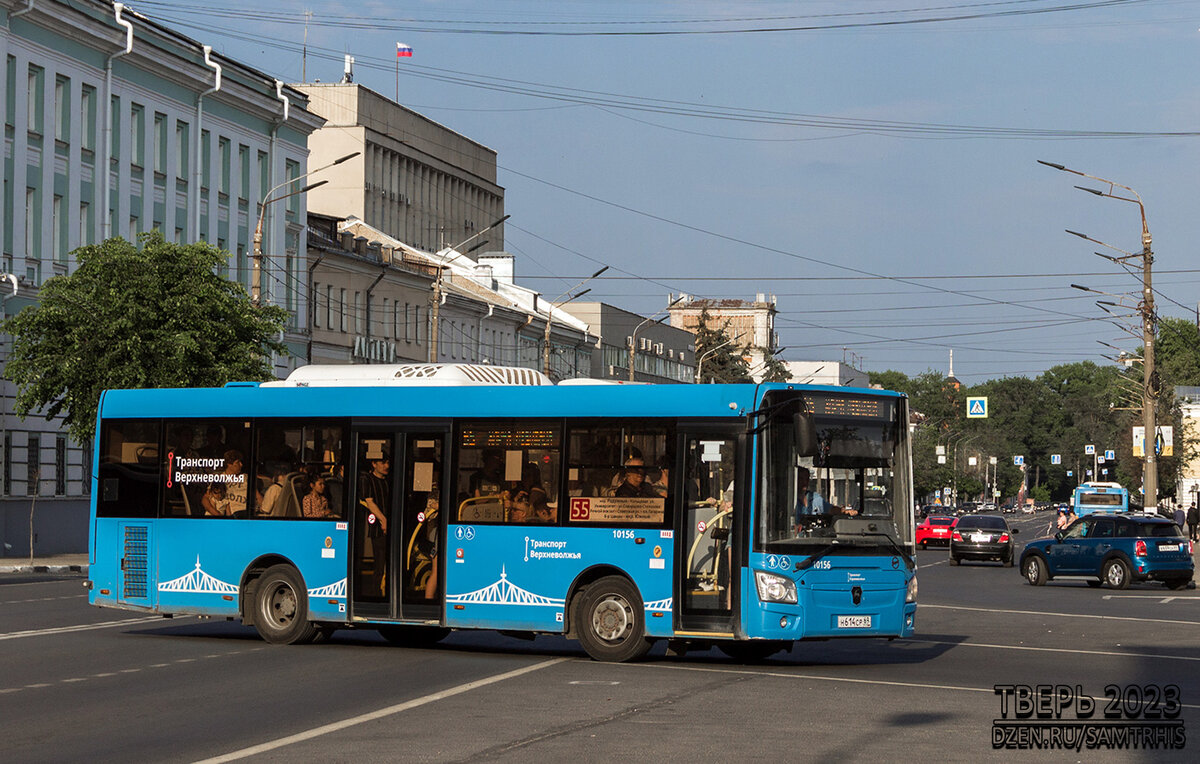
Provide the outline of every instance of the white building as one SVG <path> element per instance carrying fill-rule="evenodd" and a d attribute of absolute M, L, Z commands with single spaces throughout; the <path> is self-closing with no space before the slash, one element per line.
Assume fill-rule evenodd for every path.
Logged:
<path fill-rule="evenodd" d="M 175 242 L 205 240 L 231 252 L 230 273 L 249 288 L 252 240 L 262 201 L 270 189 L 302 174 L 307 163 L 307 137 L 322 121 L 306 110 L 306 96 L 264 73 L 213 53 L 205 46 L 117 4 L 98 0 L 0 0 L 0 60 L 5 61 L 5 76 L 0 79 L 0 106 L 4 113 L 5 141 L 0 239 L 3 246 L 3 271 L 19 277 L 18 295 L 4 298 L 5 318 L 34 302 L 45 279 L 74 271 L 71 250 L 118 235 L 134 241 L 139 233 L 156 229 Z M 0 518 L 0 554 L 28 554 L 29 497 L 38 497 L 34 550 L 42 554 L 86 549 L 90 450 L 70 441 L 58 425 L 33 416 L 21 422 L 12 412 L 13 388 L 3 382 L 0 421 L 3 443 Z M 306 290 L 301 288 L 305 254 L 305 199 L 301 194 L 266 209 L 264 295 L 293 313 L 286 339 L 294 353 L 302 357 Z"/>
<path fill-rule="evenodd" d="M 791 383 L 859 387 L 866 388 L 870 386 L 869 377 L 866 373 L 845 363 L 836 361 L 788 361 L 783 363 L 791 375 Z"/>

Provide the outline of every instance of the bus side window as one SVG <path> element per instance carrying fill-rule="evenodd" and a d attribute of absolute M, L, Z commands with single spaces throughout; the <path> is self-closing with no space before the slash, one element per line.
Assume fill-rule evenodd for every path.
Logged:
<path fill-rule="evenodd" d="M 96 498 L 97 517 L 119 517 L 152 518 L 157 515 L 159 490 L 164 462 L 160 455 L 161 420 L 132 420 L 128 421 L 103 421 L 100 432 L 100 450 L 97 471 L 99 494 Z"/>

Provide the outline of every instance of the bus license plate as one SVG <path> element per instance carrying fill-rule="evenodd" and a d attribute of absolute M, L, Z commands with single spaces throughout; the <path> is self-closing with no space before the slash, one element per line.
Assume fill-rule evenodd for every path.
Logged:
<path fill-rule="evenodd" d="M 837 628 L 871 628 L 872 624 L 872 616 L 868 615 L 839 615 L 837 618 Z"/>
<path fill-rule="evenodd" d="M 1181 545 L 1177 544 L 1160 544 L 1157 549 L 1161 552 L 1172 552 L 1179 551 Z"/>

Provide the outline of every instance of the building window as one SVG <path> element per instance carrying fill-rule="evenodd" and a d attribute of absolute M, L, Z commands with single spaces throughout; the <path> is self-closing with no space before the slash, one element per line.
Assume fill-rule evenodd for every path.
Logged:
<path fill-rule="evenodd" d="M 259 150 L 258 156 L 259 188 L 260 194 L 265 194 L 271 187 L 269 171 L 268 153 Z"/>
<path fill-rule="evenodd" d="M 361 292 L 356 291 L 354 294 L 353 313 L 354 334 L 362 334 L 362 311 Z"/>
<path fill-rule="evenodd" d="M 55 442 L 55 496 L 62 496 L 66 494 L 67 482 L 67 445 L 65 436 L 57 434 Z"/>
<path fill-rule="evenodd" d="M 70 132 L 70 79 L 60 76 L 56 77 L 55 88 L 55 140 L 67 142 Z"/>
<path fill-rule="evenodd" d="M 40 240 L 40 227 L 39 222 L 41 218 L 38 189 L 27 186 L 25 208 L 26 217 L 25 228 L 25 256 L 29 259 L 35 259 L 39 248 Z"/>
<path fill-rule="evenodd" d="M 82 131 L 81 144 L 83 149 L 91 151 L 95 149 L 95 136 L 97 119 L 96 110 L 96 88 L 84 84 L 81 91 L 80 112 L 80 122 Z"/>
<path fill-rule="evenodd" d="M 328 285 L 326 286 L 325 305 L 325 319 L 324 324 L 327 329 L 334 329 L 332 322 L 333 287 Z"/>
<path fill-rule="evenodd" d="M 249 194 L 251 171 L 250 152 L 250 148 L 245 145 L 239 144 L 239 157 L 240 185 L 238 197 L 242 200 L 246 200 Z"/>
<path fill-rule="evenodd" d="M 187 180 L 189 169 L 189 127 L 188 123 L 181 121 L 176 121 L 176 132 L 175 149 L 177 160 L 176 174 L 179 179 Z"/>
<path fill-rule="evenodd" d="M 220 167 L 220 184 L 218 189 L 219 193 L 229 196 L 230 188 L 231 160 L 231 141 L 227 138 L 221 137 L 219 141 Z"/>
<path fill-rule="evenodd" d="M 145 109 L 141 104 L 132 103 L 130 125 L 132 145 L 131 150 L 131 156 L 133 164 L 139 166 L 145 166 Z"/>
<path fill-rule="evenodd" d="M 206 190 L 211 188 L 211 163 L 210 132 L 207 130 L 201 130 L 200 147 L 201 179 L 201 187 Z"/>
<path fill-rule="evenodd" d="M 6 68 L 5 77 L 6 83 L 5 114 L 5 123 L 8 127 L 13 125 L 13 116 L 16 111 L 16 91 L 17 69 L 16 60 L 14 56 L 10 55 L 6 57 Z"/>
<path fill-rule="evenodd" d="M 129 242 L 137 242 L 138 226 L 138 216 L 132 216 L 129 218 L 128 231 L 128 236 L 127 238 Z"/>
<path fill-rule="evenodd" d="M 318 282 L 313 282 L 312 295 L 313 304 L 312 309 L 312 328 L 320 328 L 320 286 Z"/>
<path fill-rule="evenodd" d="M 40 494 L 39 488 L 40 476 L 40 439 L 39 434 L 29 433 L 27 444 L 27 495 L 36 496 Z"/>
<path fill-rule="evenodd" d="M 340 330 L 342 333 L 346 333 L 348 329 L 347 313 L 346 306 L 346 289 L 339 289 L 339 310 Z"/>
<path fill-rule="evenodd" d="M 62 213 L 63 209 L 63 195 L 55 194 L 52 201 L 52 250 L 54 259 L 58 262 L 65 262 L 66 257 L 65 234 L 65 226 L 66 222 Z"/>
<path fill-rule="evenodd" d="M 83 246 L 91 243 L 92 239 L 91 235 L 93 222 L 91 218 L 90 202 L 80 202 L 79 232 L 79 245 Z"/>
<path fill-rule="evenodd" d="M 121 114 L 120 97 L 115 95 L 111 97 L 110 106 L 110 160 L 119 160 L 120 156 Z"/>
<path fill-rule="evenodd" d="M 167 161 L 167 116 L 162 113 L 156 112 L 154 118 L 154 172 L 159 173 L 165 173 Z"/>
<path fill-rule="evenodd" d="M 30 65 L 27 74 L 27 98 L 28 130 L 39 134 L 43 133 L 44 122 L 43 117 L 43 104 L 44 72 L 42 68 Z"/>

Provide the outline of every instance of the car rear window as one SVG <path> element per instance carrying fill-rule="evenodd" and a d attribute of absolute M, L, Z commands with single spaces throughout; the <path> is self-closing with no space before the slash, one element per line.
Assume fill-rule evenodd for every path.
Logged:
<path fill-rule="evenodd" d="M 1142 523 L 1140 527 L 1139 535 L 1149 537 L 1184 537 L 1181 531 L 1177 526 L 1172 523 Z"/>
<path fill-rule="evenodd" d="M 945 526 L 952 525 L 954 521 L 954 518 L 944 517 L 931 517 L 929 519 L 931 525 Z"/>
<path fill-rule="evenodd" d="M 1005 529 L 1008 528 L 1003 518 L 984 516 L 977 516 L 975 517 L 966 517 L 960 518 L 956 527 L 961 528 Z"/>

